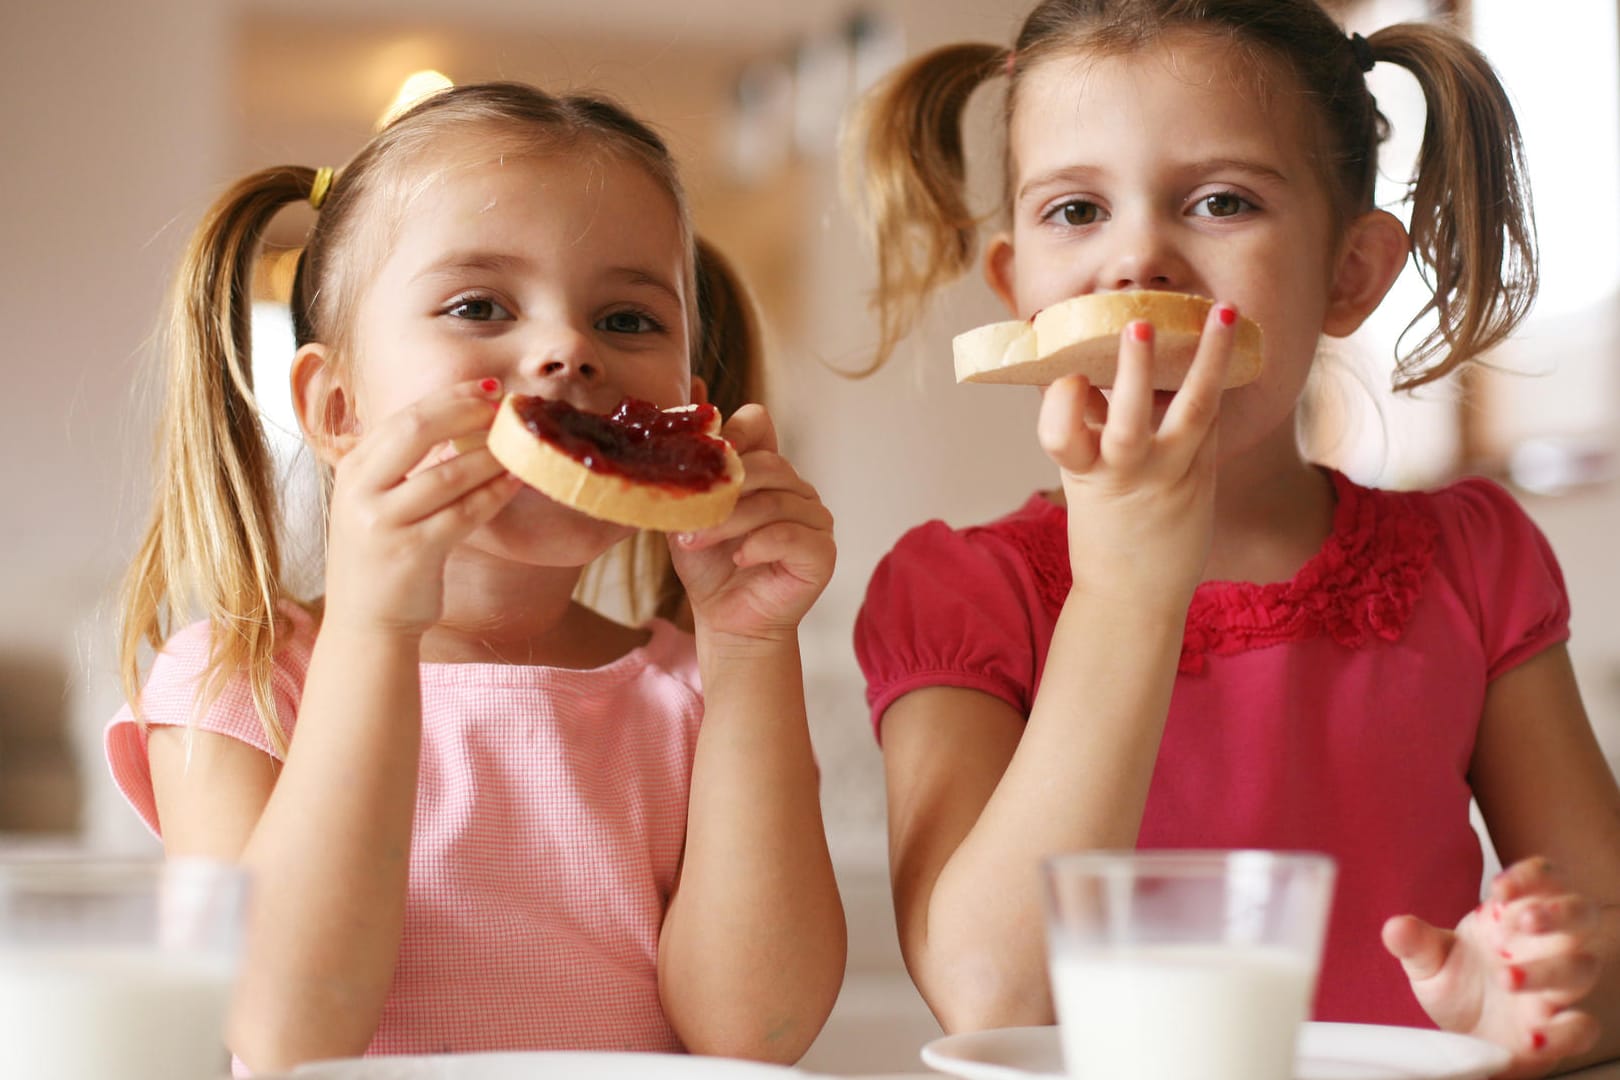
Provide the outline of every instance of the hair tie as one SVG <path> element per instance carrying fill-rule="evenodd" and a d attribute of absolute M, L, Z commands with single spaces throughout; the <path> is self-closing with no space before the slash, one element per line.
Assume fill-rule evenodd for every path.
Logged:
<path fill-rule="evenodd" d="M 1354 33 L 1349 36 L 1349 40 L 1357 66 L 1364 73 L 1370 72 L 1376 63 L 1370 43 L 1359 33 Z"/>
<path fill-rule="evenodd" d="M 308 198 L 309 205 L 318 212 L 320 210 L 331 188 L 334 176 L 334 168 L 327 166 L 317 168 Z"/>
<path fill-rule="evenodd" d="M 1005 58 L 1004 65 L 1004 72 L 1007 77 L 1012 77 L 1015 72 L 1017 53 L 1015 49 L 1009 49 Z"/>

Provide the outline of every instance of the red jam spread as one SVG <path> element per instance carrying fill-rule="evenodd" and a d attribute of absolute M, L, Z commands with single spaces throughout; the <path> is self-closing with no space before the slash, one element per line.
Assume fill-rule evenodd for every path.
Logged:
<path fill-rule="evenodd" d="M 726 476 L 725 443 L 706 432 L 716 416 L 715 406 L 704 404 L 688 410 L 666 412 L 649 403 L 627 397 L 608 415 L 580 411 L 566 402 L 516 394 L 512 405 L 530 433 L 553 445 L 594 472 L 622 476 L 636 482 L 653 483 L 688 491 L 705 492 Z"/>

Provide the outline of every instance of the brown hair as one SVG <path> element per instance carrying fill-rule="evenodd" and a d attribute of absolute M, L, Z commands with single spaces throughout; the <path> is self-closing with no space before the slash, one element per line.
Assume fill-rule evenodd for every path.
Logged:
<path fill-rule="evenodd" d="M 286 629 L 279 606 L 297 600 L 288 593 L 277 541 L 279 510 L 271 459 L 253 392 L 250 329 L 253 268 L 264 230 L 281 207 L 309 199 L 318 174 L 308 167 L 284 166 L 257 171 L 234 184 L 212 205 L 189 242 L 171 290 L 163 346 L 166 391 L 159 424 L 155 506 L 143 542 L 126 576 L 121 603 L 120 669 L 127 698 L 138 711 L 142 647 L 161 648 L 179 622 L 200 615 L 212 624 L 211 660 L 198 695 L 199 708 L 216 697 L 228 680 L 243 672 L 271 745 L 286 750 L 271 691 L 272 660 Z M 691 275 L 698 298 L 687 310 L 694 368 L 724 360 L 731 370 L 755 370 L 753 333 L 738 341 L 735 320 L 706 321 L 706 312 L 735 310 L 746 304 L 734 278 L 711 278 L 691 229 L 674 159 L 655 131 L 609 100 L 589 95 L 554 96 L 523 84 L 495 82 L 457 87 L 432 95 L 387 125 L 335 176 L 307 240 L 294 282 L 291 306 L 297 344 L 320 341 L 347 355 L 349 321 L 389 225 L 408 204 L 414 172 L 441 150 L 445 137 L 471 132 L 494 145 L 522 152 L 590 148 L 638 162 L 671 193 L 694 254 Z"/>
<path fill-rule="evenodd" d="M 1427 117 L 1415 177 L 1408 187 L 1413 255 L 1433 295 L 1408 326 L 1409 332 L 1432 313 L 1437 324 L 1397 359 L 1395 389 L 1408 389 L 1439 378 L 1501 342 L 1525 316 L 1536 293 L 1535 239 L 1521 135 L 1505 92 L 1485 57 L 1451 29 L 1410 22 L 1380 29 L 1358 47 L 1314 0 L 1044 0 L 1028 15 L 1012 50 L 990 45 L 952 45 L 935 50 L 902 67 L 867 97 L 856 116 L 846 148 L 863 169 L 868 232 L 877 255 L 878 279 L 874 300 L 880 324 L 875 370 L 915 323 L 930 294 L 971 267 L 979 221 L 966 206 L 962 114 L 973 91 L 991 76 L 1009 76 L 1004 120 L 1010 123 L 1024 75 L 1051 56 L 1085 51 L 1120 54 L 1142 48 L 1171 29 L 1210 32 L 1284 66 L 1313 102 L 1322 141 L 1321 172 L 1342 222 L 1372 207 L 1379 146 L 1388 128 L 1366 84 L 1364 63 L 1394 62 L 1414 74 L 1426 101 Z"/>

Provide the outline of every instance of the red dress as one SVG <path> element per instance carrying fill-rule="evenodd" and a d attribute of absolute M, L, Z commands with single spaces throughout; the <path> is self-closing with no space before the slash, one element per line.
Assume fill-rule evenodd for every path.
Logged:
<path fill-rule="evenodd" d="M 1468 479 L 1436 492 L 1396 493 L 1363 488 L 1334 472 L 1337 501 L 1330 538 L 1290 582 L 1264 585 L 1215 581 L 1198 587 L 1189 611 L 1179 670 L 1139 837 L 1142 848 L 1257 848 L 1322 851 L 1336 856 L 1340 871 L 1314 1015 L 1321 1020 L 1432 1026 L 1378 935 L 1386 917 L 1408 912 L 1450 928 L 1478 901 L 1483 856 L 1469 822 L 1469 766 L 1488 681 L 1568 635 L 1569 603 L 1557 561 L 1541 533 L 1505 491 L 1486 480 Z M 1070 586 L 1065 511 L 1036 494 L 1017 511 L 986 526 L 954 530 L 935 520 L 908 532 L 875 571 L 854 634 L 875 727 L 897 697 L 930 685 L 972 688 L 999 697 L 1027 717 L 1047 658 L 1056 618 Z"/>

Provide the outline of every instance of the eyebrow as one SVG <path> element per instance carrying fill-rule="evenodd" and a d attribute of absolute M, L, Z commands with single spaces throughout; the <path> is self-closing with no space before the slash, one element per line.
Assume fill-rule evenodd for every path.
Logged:
<path fill-rule="evenodd" d="M 1175 166 L 1175 171 L 1196 174 L 1219 172 L 1239 172 L 1267 182 L 1287 185 L 1291 179 L 1275 167 L 1254 160 L 1239 158 L 1211 158 Z M 1033 178 L 1020 187 L 1016 201 L 1020 203 L 1031 193 L 1081 180 L 1090 180 L 1105 171 L 1098 166 L 1078 165 L 1057 168 Z"/>
<path fill-rule="evenodd" d="M 468 250 L 449 253 L 429 265 L 416 275 L 414 280 L 467 271 L 503 272 L 523 271 L 533 265 L 529 259 L 515 254 L 483 250 Z M 682 303 L 681 295 L 673 283 L 655 272 L 637 266 L 617 266 L 607 269 L 605 276 L 616 278 L 633 287 L 649 287 L 667 294 L 674 303 Z"/>

